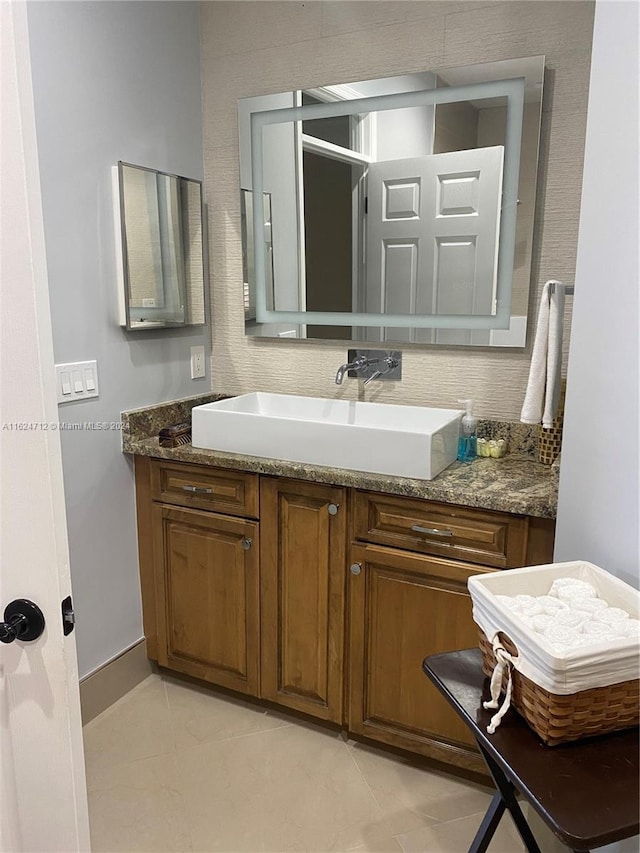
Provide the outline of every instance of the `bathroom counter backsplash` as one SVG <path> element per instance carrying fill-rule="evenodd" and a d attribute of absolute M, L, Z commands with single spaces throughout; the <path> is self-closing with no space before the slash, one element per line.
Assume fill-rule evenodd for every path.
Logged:
<path fill-rule="evenodd" d="M 481 458 L 465 463 L 455 462 L 434 479 L 429 481 L 290 462 L 194 448 L 190 444 L 175 448 L 160 448 L 157 432 L 164 427 L 189 420 L 194 406 L 225 398 L 229 395 L 211 393 L 122 413 L 123 452 L 146 456 L 307 480 L 486 509 L 549 518 L 556 517 L 559 466 L 558 461 L 550 466 L 541 464 L 535 459 L 537 435 L 535 428 L 523 424 L 478 420 L 478 437 L 507 440 L 509 451 L 502 459 Z"/>

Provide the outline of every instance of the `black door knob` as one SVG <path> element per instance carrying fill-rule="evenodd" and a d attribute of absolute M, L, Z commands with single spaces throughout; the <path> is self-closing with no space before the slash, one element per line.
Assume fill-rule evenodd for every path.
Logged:
<path fill-rule="evenodd" d="M 10 643 L 17 639 L 23 641 L 32 641 L 40 637 L 44 630 L 45 624 L 44 615 L 38 606 L 29 600 L 25 599 L 18 599 L 11 602 L 4 610 L 4 622 L 0 622 L 0 643 Z"/>

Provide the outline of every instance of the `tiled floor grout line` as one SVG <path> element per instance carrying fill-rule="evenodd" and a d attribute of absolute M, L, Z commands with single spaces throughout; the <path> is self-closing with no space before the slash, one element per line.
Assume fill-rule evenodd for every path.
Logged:
<path fill-rule="evenodd" d="M 173 712 L 166 685 L 169 683 L 182 688 L 184 685 L 172 681 L 168 681 L 162 678 L 164 684 L 167 697 L 169 715 L 172 737 L 173 751 L 180 751 L 184 749 L 188 749 L 206 744 L 227 742 L 254 735 L 272 732 L 281 728 L 286 728 L 295 724 L 292 722 L 284 722 L 273 727 L 226 737 L 219 737 L 201 742 L 196 742 L 186 746 L 178 747 L 176 744 Z M 212 693 L 211 700 L 226 701 L 224 698 Z M 205 691 L 195 691 L 200 695 L 209 696 Z M 269 719 L 269 711 L 264 708 L 264 716 Z M 244 709 L 253 707 L 248 704 L 239 706 Z M 190 689 L 187 685 L 186 689 Z"/>
<path fill-rule="evenodd" d="M 348 743 L 343 741 L 343 742 L 348 754 L 358 773 L 365 785 L 378 810 L 382 817 L 382 808 L 373 790 L 369 784 L 353 753 L 353 752 Z"/>
<path fill-rule="evenodd" d="M 350 747 L 348 743 L 344 743 L 352 760 L 356 767 L 358 772 L 365 783 L 379 810 L 382 814 L 382 807 L 372 788 L 358 763 L 354 754 L 354 750 Z M 426 817 L 430 820 L 436 820 L 430 816 L 418 812 L 411 808 L 405 809 L 420 818 Z M 403 846 L 399 840 L 399 836 L 405 833 L 398 833 L 389 837 L 393 838 L 401 848 Z"/>
<path fill-rule="evenodd" d="M 484 812 L 475 812 L 471 814 L 458 816 L 447 821 L 440 821 L 435 825 L 439 828 L 444 828 L 448 826 L 451 826 L 474 817 L 477 817 L 478 821 L 478 829 L 486 813 Z M 503 815 L 499 825 L 502 825 L 502 822 L 508 822 L 509 816 L 507 811 Z M 521 846 L 511 852 L 513 853 L 524 853 L 524 848 L 521 844 Z"/>
<path fill-rule="evenodd" d="M 261 735 L 265 735 L 291 727 L 292 723 L 252 732 L 248 732 L 223 738 L 217 738 L 191 744 L 187 746 L 179 747 L 175 747 L 175 751 L 181 751 L 196 748 L 201 748 L 204 746 L 212 746 L 218 744 L 227 743 L 245 738 L 253 737 Z"/>

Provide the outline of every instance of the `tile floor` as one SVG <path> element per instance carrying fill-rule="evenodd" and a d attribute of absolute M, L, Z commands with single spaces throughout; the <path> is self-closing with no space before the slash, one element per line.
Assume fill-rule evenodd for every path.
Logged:
<path fill-rule="evenodd" d="M 446 774 L 420 768 L 381 751 L 346 740 L 341 734 L 230 698 L 164 675 L 153 675 L 84 727 L 84 735 L 93 851 L 181 851 L 235 851 L 284 853 L 288 851 L 370 851 L 374 853 L 460 853 L 467 850 L 492 795 L 488 789 Z M 490 853 L 517 853 L 524 849 L 507 814 L 489 849 Z"/>

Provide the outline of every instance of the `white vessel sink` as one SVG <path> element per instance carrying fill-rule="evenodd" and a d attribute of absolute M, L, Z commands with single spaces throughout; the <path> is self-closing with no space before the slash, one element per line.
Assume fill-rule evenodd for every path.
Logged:
<path fill-rule="evenodd" d="M 431 480 L 456 459 L 461 411 L 421 407 L 338 400 L 257 392 L 194 407 L 192 411 L 192 447 L 294 462 Z"/>

